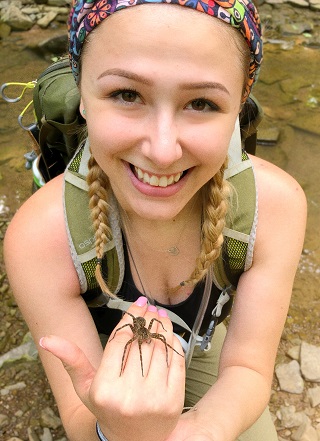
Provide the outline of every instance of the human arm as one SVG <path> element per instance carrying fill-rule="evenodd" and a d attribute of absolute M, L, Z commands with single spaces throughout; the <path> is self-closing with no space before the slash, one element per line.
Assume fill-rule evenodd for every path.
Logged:
<path fill-rule="evenodd" d="M 56 348 L 65 366 L 53 355 L 39 347 L 39 353 L 58 405 L 60 414 L 69 439 L 73 441 L 92 440 L 98 439 L 94 429 L 98 416 L 102 429 L 106 427 L 104 410 L 113 405 L 120 408 L 128 397 L 127 377 L 119 375 L 122 354 L 114 354 L 114 348 L 124 347 L 120 340 L 125 336 L 128 340 L 129 330 L 118 334 L 116 339 L 107 347 L 112 348 L 111 363 L 106 367 L 105 357 L 95 327 L 88 309 L 80 295 L 79 283 L 70 254 L 64 222 L 62 199 L 62 181 L 61 177 L 50 182 L 27 201 L 15 216 L 7 232 L 5 240 L 5 260 L 10 283 L 20 309 L 31 331 L 36 344 L 44 336 L 55 335 L 55 341 L 60 340 Z M 137 394 L 131 398 L 139 401 L 139 406 L 129 406 L 141 414 L 135 422 L 142 429 L 141 420 L 153 426 L 155 433 L 163 433 L 156 429 L 161 422 L 159 416 L 164 415 L 166 421 L 161 423 L 171 431 L 181 411 L 184 389 L 184 359 L 176 354 L 180 368 L 176 373 L 180 381 L 173 381 L 173 385 L 179 388 L 171 388 L 171 404 L 166 387 L 172 383 L 164 381 L 164 387 L 158 378 L 153 378 L 152 385 L 162 385 L 148 394 L 149 400 L 142 400 L 141 396 L 146 395 L 140 386 Z M 149 438 L 150 426 L 144 428 L 146 438 L 140 437 L 133 424 L 129 424 L 125 434 L 133 440 L 132 433 L 141 441 Z M 156 345 L 161 358 L 162 373 L 173 376 L 174 372 L 167 368 L 162 346 Z M 141 379 L 140 362 L 137 361 L 138 371 L 133 375 L 132 370 L 126 369 L 124 374 L 132 374 L 132 381 L 138 386 L 136 379 Z M 162 317 L 166 330 L 166 336 L 173 345 L 170 320 Z M 134 313 L 138 315 L 157 316 L 154 312 L 139 307 Z M 105 407 L 100 392 L 107 388 L 111 398 Z M 153 348 L 153 344 L 144 346 L 144 362 L 148 361 L 148 353 Z M 99 379 L 95 381 L 94 393 L 89 386 L 98 373 Z M 149 409 L 156 402 L 161 403 L 161 409 Z M 86 404 L 82 402 L 75 390 L 79 391 Z M 122 381 L 122 386 L 115 388 L 116 381 Z M 76 377 L 71 375 L 75 370 L 80 374 Z M 149 418 L 143 417 L 149 411 Z M 107 394 L 103 394 L 103 399 L 107 399 Z M 119 428 L 124 430 L 124 422 Z M 150 382 L 143 387 L 150 387 Z M 74 382 L 73 386 L 69 374 Z M 122 414 L 122 421 L 126 420 Z"/>
<path fill-rule="evenodd" d="M 295 180 L 276 167 L 258 158 L 251 158 L 254 162 L 259 196 L 259 218 L 253 265 L 251 269 L 242 275 L 240 279 L 226 339 L 221 355 L 219 376 L 216 383 L 197 405 L 197 411 L 187 413 L 181 417 L 180 425 L 167 441 L 189 440 L 181 435 L 184 430 L 187 435 L 192 427 L 197 427 L 208 434 L 208 440 L 234 440 L 256 420 L 265 408 L 269 399 L 275 357 L 288 310 L 294 277 L 302 249 L 306 218 L 306 204 L 304 194 Z"/>

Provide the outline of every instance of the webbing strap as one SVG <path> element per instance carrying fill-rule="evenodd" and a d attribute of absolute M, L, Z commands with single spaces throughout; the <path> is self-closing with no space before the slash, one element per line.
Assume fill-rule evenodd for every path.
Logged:
<path fill-rule="evenodd" d="M 117 309 L 126 312 L 133 303 L 133 302 L 123 300 L 119 298 L 113 298 L 102 293 L 94 299 L 92 303 L 95 307 L 100 306 L 106 306 L 111 309 Z M 191 333 L 191 330 L 187 324 L 178 315 L 171 311 L 162 307 L 160 308 L 166 310 L 168 316 L 172 322 L 182 327 L 187 331 Z M 90 302 L 86 303 L 89 307 L 91 306 Z"/>

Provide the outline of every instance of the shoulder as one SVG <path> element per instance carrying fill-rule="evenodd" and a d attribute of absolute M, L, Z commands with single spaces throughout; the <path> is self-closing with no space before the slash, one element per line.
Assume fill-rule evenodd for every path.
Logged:
<path fill-rule="evenodd" d="M 277 252 L 282 256 L 282 246 L 290 253 L 290 249 L 297 259 L 300 254 L 305 232 L 307 209 L 305 194 L 298 182 L 291 176 L 283 170 L 276 166 L 258 157 L 251 157 L 253 164 L 255 173 L 258 196 L 258 222 L 256 247 L 258 251 L 262 249 L 273 254 Z"/>
<path fill-rule="evenodd" d="M 54 237 L 56 231 L 61 232 L 61 227 L 64 221 L 62 191 L 63 193 L 63 180 L 61 175 L 47 184 L 36 192 L 22 205 L 14 216 L 7 231 L 6 235 L 7 241 L 9 236 L 20 234 L 16 237 L 27 240 L 30 236 L 34 238 L 37 237 L 50 239 L 49 230 Z"/>
<path fill-rule="evenodd" d="M 70 271 L 70 279 L 77 283 L 77 279 L 72 277 L 72 273 L 75 273 L 71 257 L 70 252 L 64 217 L 63 196 L 63 177 L 59 176 L 48 183 L 29 198 L 20 208 L 14 216 L 6 232 L 4 244 L 4 249 L 5 261 L 8 273 L 16 275 L 18 272 L 21 278 L 27 277 L 27 271 L 30 274 L 38 274 L 43 273 L 43 277 L 47 277 L 51 274 L 59 275 L 66 271 Z"/>
<path fill-rule="evenodd" d="M 275 165 L 258 157 L 250 156 L 251 161 L 253 163 L 259 198 L 259 208 L 266 209 L 279 207 L 283 209 L 285 207 L 289 208 L 288 216 L 293 212 L 301 210 L 305 215 L 306 205 L 306 200 L 304 192 L 298 182 L 289 174 Z"/>

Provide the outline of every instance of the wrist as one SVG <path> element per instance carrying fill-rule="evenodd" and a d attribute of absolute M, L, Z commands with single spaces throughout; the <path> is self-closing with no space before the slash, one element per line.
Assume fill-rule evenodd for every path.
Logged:
<path fill-rule="evenodd" d="M 96 432 L 98 437 L 100 441 L 109 441 L 105 436 L 102 431 L 101 429 L 98 421 L 96 421 Z"/>

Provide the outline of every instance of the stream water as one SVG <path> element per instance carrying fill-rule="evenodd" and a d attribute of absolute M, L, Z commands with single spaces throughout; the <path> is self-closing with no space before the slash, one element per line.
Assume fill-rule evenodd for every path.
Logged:
<path fill-rule="evenodd" d="M 319 233 L 320 213 L 320 196 L 319 175 L 320 153 L 320 82 L 318 70 L 320 63 L 320 48 L 305 47 L 297 38 L 285 44 L 278 40 L 265 43 L 265 60 L 259 83 L 255 89 L 255 94 L 262 106 L 265 114 L 261 129 L 272 129 L 280 133 L 276 145 L 258 146 L 256 154 L 282 167 L 296 178 L 306 192 L 309 210 L 305 244 L 294 287 L 288 322 L 292 336 L 297 336 L 315 344 L 320 343 L 319 319 L 320 313 L 320 292 L 319 288 L 320 266 L 320 237 Z M 30 194 L 32 181 L 31 172 L 25 169 L 23 155 L 31 150 L 31 144 L 27 133 L 18 126 L 17 117 L 26 104 L 32 99 L 30 90 L 21 102 L 9 105 L 0 98 L 0 218 L 9 218 Z M 53 31 L 37 30 L 26 33 L 14 33 L 0 45 L 0 84 L 11 81 L 33 81 L 49 63 L 34 52 L 25 48 L 27 41 L 41 41 L 49 35 L 53 37 Z"/>

